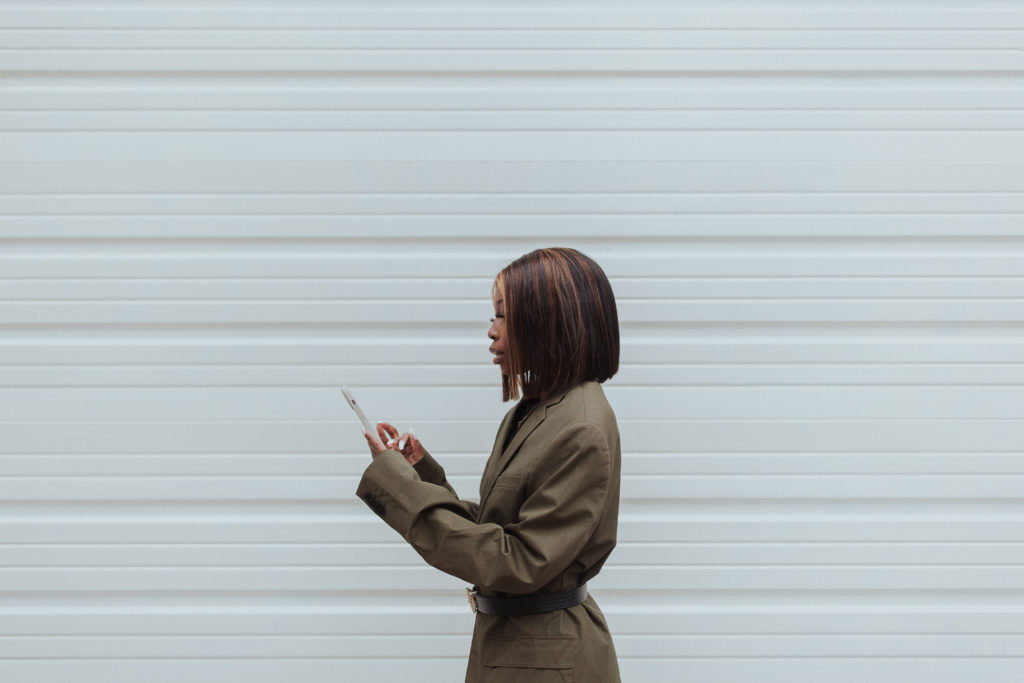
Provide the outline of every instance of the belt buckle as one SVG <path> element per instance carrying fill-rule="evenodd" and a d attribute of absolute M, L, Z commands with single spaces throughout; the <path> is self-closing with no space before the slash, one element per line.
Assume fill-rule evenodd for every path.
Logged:
<path fill-rule="evenodd" d="M 478 611 L 477 605 L 473 593 L 469 587 L 464 590 L 466 590 L 467 598 L 472 611 L 475 615 Z"/>

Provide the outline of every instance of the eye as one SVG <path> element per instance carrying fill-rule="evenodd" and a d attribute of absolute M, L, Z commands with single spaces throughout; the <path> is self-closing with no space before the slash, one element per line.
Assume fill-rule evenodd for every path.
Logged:
<path fill-rule="evenodd" d="M 495 316 L 491 318 L 490 319 L 490 323 L 494 323 L 497 317 L 498 318 L 504 319 L 504 314 L 495 314 Z"/>

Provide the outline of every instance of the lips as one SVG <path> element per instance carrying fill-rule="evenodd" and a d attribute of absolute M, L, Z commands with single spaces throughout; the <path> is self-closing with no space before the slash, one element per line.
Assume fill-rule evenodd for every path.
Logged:
<path fill-rule="evenodd" d="M 494 356 L 491 363 L 497 364 L 505 359 L 505 354 L 500 352 L 494 351 L 493 349 L 489 349 Z"/>

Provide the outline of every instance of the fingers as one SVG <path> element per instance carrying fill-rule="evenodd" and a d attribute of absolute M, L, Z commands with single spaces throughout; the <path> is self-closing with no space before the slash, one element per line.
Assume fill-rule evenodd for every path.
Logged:
<path fill-rule="evenodd" d="M 422 449 L 419 441 L 415 436 L 415 431 L 411 428 L 399 436 L 399 430 L 389 423 L 379 421 L 376 425 L 379 439 L 384 448 L 397 450 L 407 457 L 415 455 Z M 371 440 L 370 434 L 367 430 L 366 434 L 367 440 Z"/>
<path fill-rule="evenodd" d="M 402 454 L 410 464 L 415 466 L 424 456 L 425 453 L 420 442 L 416 437 L 410 433 L 406 435 L 406 444 Z"/>
<path fill-rule="evenodd" d="M 402 450 L 407 440 L 411 445 L 414 450 L 418 447 L 418 443 L 414 437 L 414 433 L 415 433 L 413 428 L 409 428 L 409 429 L 402 437 L 399 442 L 399 450 Z"/>
<path fill-rule="evenodd" d="M 376 423 L 378 433 L 382 442 L 386 445 L 393 443 L 398 439 L 397 450 L 403 450 L 406 444 L 415 432 L 411 427 L 408 432 L 403 433 L 399 439 L 399 430 L 389 423 L 383 422 Z"/>
<path fill-rule="evenodd" d="M 395 438 L 393 437 L 398 434 L 398 429 L 386 422 L 379 422 L 375 425 L 377 426 L 378 434 L 382 442 L 386 445 Z"/>
<path fill-rule="evenodd" d="M 404 453 L 414 450 L 419 442 L 415 439 L 414 432 L 411 428 L 410 430 L 402 434 L 398 441 L 397 450 L 401 451 Z"/>
<path fill-rule="evenodd" d="M 404 453 L 409 454 L 416 451 L 419 447 L 419 442 L 411 431 L 404 433 L 399 441 L 398 449 Z"/>

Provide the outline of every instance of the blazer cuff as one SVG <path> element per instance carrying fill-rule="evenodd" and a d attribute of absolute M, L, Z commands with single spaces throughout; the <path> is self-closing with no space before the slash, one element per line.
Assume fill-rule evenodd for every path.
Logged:
<path fill-rule="evenodd" d="M 400 452 L 393 450 L 386 450 L 377 455 L 364 472 L 357 488 L 356 495 L 364 501 L 382 519 L 404 536 L 408 531 L 416 505 L 409 499 L 408 482 L 419 480 L 418 475 Z"/>

